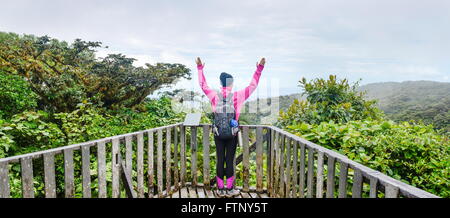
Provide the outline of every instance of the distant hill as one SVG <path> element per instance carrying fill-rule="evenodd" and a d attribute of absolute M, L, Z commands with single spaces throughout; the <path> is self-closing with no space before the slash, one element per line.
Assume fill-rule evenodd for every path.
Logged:
<path fill-rule="evenodd" d="M 357 89 L 360 91 L 365 91 L 367 99 L 377 99 L 379 108 L 383 110 L 388 117 L 396 121 L 422 120 L 427 124 L 431 123 L 438 128 L 450 131 L 450 83 L 427 81 L 407 81 L 403 82 L 391 82 L 373 83 L 361 86 Z M 242 114 L 240 119 L 247 123 L 254 123 L 273 124 L 276 120 L 278 114 L 270 116 L 270 109 L 265 108 L 257 113 L 248 113 L 248 110 Z M 279 100 L 280 110 L 286 110 L 296 98 L 300 99 L 300 94 L 293 94 L 267 99 L 261 99 L 268 101 L 267 105 L 270 106 L 272 100 Z M 246 102 L 246 108 L 255 103 L 255 101 Z"/>

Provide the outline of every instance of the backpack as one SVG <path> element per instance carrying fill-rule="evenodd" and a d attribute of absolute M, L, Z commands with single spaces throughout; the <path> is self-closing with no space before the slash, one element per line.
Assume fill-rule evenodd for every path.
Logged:
<path fill-rule="evenodd" d="M 236 135 L 236 131 L 231 127 L 230 123 L 232 119 L 235 119 L 235 115 L 236 115 L 234 106 L 233 101 L 233 93 L 230 93 L 225 99 L 222 94 L 218 94 L 218 100 L 214 114 L 214 121 L 213 126 L 215 135 L 220 139 L 225 139 L 223 140 L 234 138 L 232 137 Z"/>

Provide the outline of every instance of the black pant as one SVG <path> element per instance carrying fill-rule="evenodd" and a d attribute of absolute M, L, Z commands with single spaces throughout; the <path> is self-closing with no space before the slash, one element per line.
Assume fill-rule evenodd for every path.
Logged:
<path fill-rule="evenodd" d="M 236 136 L 232 138 L 227 140 L 222 140 L 217 138 L 219 137 L 215 136 L 214 137 L 214 138 L 216 146 L 216 157 L 217 155 L 216 170 L 217 176 L 223 180 L 225 175 L 228 178 L 232 177 L 234 173 L 233 165 L 233 161 L 234 161 L 237 143 L 238 141 Z M 226 167 L 224 167 L 224 164 L 226 164 Z"/>

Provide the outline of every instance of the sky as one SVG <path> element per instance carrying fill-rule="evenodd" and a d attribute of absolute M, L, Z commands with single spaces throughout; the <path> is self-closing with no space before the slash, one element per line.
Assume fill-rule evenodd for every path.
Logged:
<path fill-rule="evenodd" d="M 117 0 L 101 1 L 23 0 L 1 1 L 0 31 L 12 32 L 23 34 L 45 35 L 70 42 L 77 38 L 89 41 L 100 41 L 109 48 L 97 51 L 100 58 L 110 53 L 121 53 L 137 59 L 135 65 L 160 62 L 184 64 L 192 70 L 192 81 L 180 80 L 174 87 L 201 92 L 198 84 L 195 58 L 200 56 L 205 63 L 205 75 L 210 87 L 219 87 L 219 76 L 222 71 L 234 75 L 236 89 L 244 88 L 249 83 L 256 68 L 256 62 L 265 56 L 266 65 L 261 77 L 260 85 L 254 95 L 260 97 L 301 92 L 298 82 L 303 76 L 307 79 L 326 78 L 331 73 L 354 82 L 361 79 L 361 84 L 392 81 L 429 80 L 450 83 L 450 0 L 379 0 L 375 1 L 353 0 L 313 0 L 278 0 L 274 1 L 262 0 L 207 0 L 121 1 Z"/>

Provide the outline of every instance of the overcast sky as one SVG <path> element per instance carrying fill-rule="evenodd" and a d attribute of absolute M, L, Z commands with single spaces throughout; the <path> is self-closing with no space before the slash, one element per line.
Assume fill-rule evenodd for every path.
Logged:
<path fill-rule="evenodd" d="M 110 49 L 98 51 L 100 56 L 110 53 L 121 53 L 138 59 L 137 64 L 163 62 L 186 64 L 193 72 L 193 81 L 180 81 L 176 86 L 199 92 L 194 58 L 199 56 L 206 62 L 205 73 L 210 86 L 219 86 L 218 77 L 223 70 L 235 76 L 236 88 L 241 88 L 248 84 L 255 69 L 256 61 L 265 56 L 267 63 L 261 79 L 264 84 L 278 83 L 279 91 L 270 94 L 286 94 L 299 92 L 298 81 L 302 76 L 310 79 L 334 74 L 355 81 L 361 78 L 363 84 L 388 81 L 427 80 L 450 82 L 450 0 L 379 0 L 375 1 L 347 0 L 314 1 L 298 0 L 287 1 L 245 0 L 198 1 L 194 0 L 134 1 L 110 1 L 15 0 L 0 2 L 0 31 L 44 35 L 69 41 L 79 38 L 85 40 L 102 42 Z M 255 95 L 265 96 L 264 90 Z"/>

